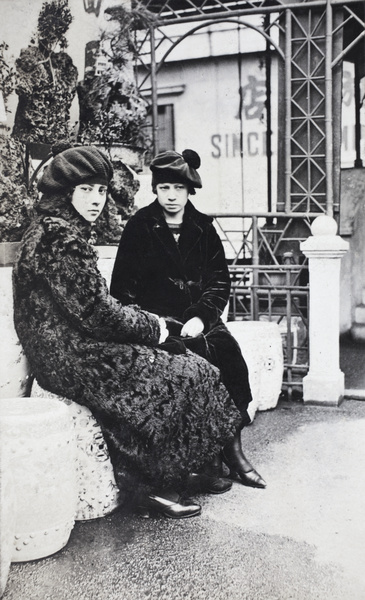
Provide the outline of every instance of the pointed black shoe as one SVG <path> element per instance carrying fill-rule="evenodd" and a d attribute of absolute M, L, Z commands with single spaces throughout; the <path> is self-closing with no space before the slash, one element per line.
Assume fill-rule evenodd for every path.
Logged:
<path fill-rule="evenodd" d="M 190 501 L 182 503 L 180 497 L 176 500 L 152 494 L 150 494 L 141 501 L 138 507 L 138 511 L 139 515 L 145 518 L 148 518 L 155 515 L 161 515 L 168 518 L 177 519 L 199 516 L 201 512 L 201 506 Z"/>
<path fill-rule="evenodd" d="M 222 450 L 222 456 L 223 460 L 226 465 L 230 470 L 229 477 L 233 479 L 239 479 L 242 484 L 250 487 L 261 488 L 263 489 L 266 488 L 266 482 L 245 458 L 244 455 L 238 459 L 237 458 L 229 459 Z"/>

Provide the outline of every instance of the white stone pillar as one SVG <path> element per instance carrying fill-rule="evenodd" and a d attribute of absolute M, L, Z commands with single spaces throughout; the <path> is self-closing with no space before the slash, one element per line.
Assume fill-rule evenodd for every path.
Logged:
<path fill-rule="evenodd" d="M 338 406 L 344 395 L 344 375 L 339 366 L 340 302 L 340 267 L 341 259 L 348 249 L 349 244 L 336 234 L 338 226 L 332 217 L 323 215 L 316 218 L 311 227 L 312 235 L 308 239 L 301 243 L 301 249 L 309 261 L 309 287 L 310 291 L 309 316 L 309 371 L 307 376 L 303 378 L 303 399 L 304 403 Z"/>

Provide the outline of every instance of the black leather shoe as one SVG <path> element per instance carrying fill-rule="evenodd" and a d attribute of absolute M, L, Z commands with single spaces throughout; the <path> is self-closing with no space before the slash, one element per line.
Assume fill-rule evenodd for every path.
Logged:
<path fill-rule="evenodd" d="M 175 519 L 186 518 L 200 515 L 201 511 L 201 506 L 198 504 L 194 504 L 190 501 L 187 500 L 186 503 L 182 503 L 179 498 L 177 502 L 161 496 L 151 494 L 145 497 L 137 509 L 141 517 L 147 518 L 156 514 Z"/>
<path fill-rule="evenodd" d="M 244 456 L 231 458 L 227 457 L 223 450 L 222 453 L 222 457 L 224 462 L 230 470 L 229 477 L 235 480 L 239 480 L 244 485 L 251 487 L 259 488 L 263 489 L 266 488 L 266 482 L 252 466 L 249 462 Z"/>
<path fill-rule="evenodd" d="M 255 469 L 251 470 L 247 472 L 232 471 L 232 469 L 230 473 L 230 478 L 240 480 L 241 483 L 246 486 L 263 489 L 266 488 L 266 482 L 259 474 Z"/>
<path fill-rule="evenodd" d="M 194 473 L 189 476 L 188 485 L 189 489 L 190 489 L 197 493 L 221 494 L 229 491 L 232 487 L 232 482 L 225 478 L 212 476 L 205 474 L 196 474 Z"/>

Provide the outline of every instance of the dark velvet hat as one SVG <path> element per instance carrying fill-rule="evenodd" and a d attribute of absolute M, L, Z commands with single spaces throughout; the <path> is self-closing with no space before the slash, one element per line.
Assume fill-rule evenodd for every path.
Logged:
<path fill-rule="evenodd" d="M 157 155 L 152 161 L 150 167 L 152 174 L 152 185 L 153 189 L 158 183 L 183 183 L 188 185 L 190 194 L 195 194 L 195 188 L 202 188 L 202 181 L 197 171 L 201 163 L 199 155 L 194 150 L 186 149 L 180 154 L 174 151 L 166 151 Z"/>
<path fill-rule="evenodd" d="M 82 146 L 69 148 L 57 154 L 45 169 L 43 174 L 38 183 L 38 188 L 41 193 L 50 194 L 56 193 L 66 188 L 71 188 L 84 183 L 96 183 L 108 185 L 113 175 L 113 168 L 109 159 L 99 150 L 93 146 Z"/>

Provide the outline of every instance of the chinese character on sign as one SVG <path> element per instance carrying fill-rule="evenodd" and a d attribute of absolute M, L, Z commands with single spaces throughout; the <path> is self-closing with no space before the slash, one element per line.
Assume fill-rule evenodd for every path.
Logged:
<path fill-rule="evenodd" d="M 96 16 L 99 16 L 101 5 L 101 0 L 84 0 L 84 8 L 87 13 L 95 13 Z"/>
<path fill-rule="evenodd" d="M 238 119 L 243 109 L 247 120 L 258 118 L 258 119 L 262 118 L 265 106 L 266 97 L 265 80 L 258 80 L 255 76 L 249 75 L 248 78 L 248 84 L 240 87 L 240 111 L 237 117 Z"/>

